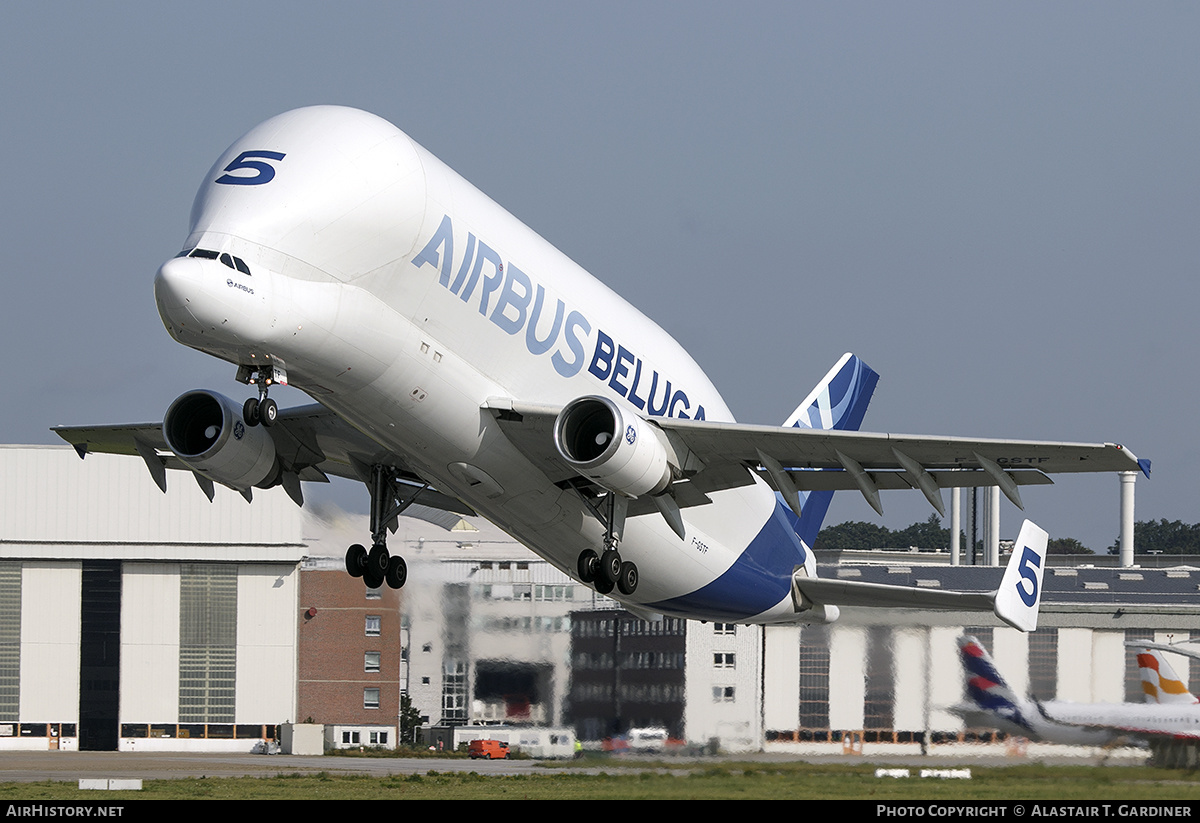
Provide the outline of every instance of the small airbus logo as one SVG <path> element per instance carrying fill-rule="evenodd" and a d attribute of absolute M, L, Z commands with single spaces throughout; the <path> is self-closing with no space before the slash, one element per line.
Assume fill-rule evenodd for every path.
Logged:
<path fill-rule="evenodd" d="M 227 279 L 227 287 L 238 289 L 252 295 L 254 294 L 254 289 L 235 281 L 231 279 Z"/>

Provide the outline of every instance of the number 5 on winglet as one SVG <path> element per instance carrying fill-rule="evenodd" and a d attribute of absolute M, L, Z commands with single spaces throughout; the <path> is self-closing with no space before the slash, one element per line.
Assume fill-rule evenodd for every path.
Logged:
<path fill-rule="evenodd" d="M 994 608 L 996 615 L 1011 626 L 1025 632 L 1036 631 L 1048 537 L 1048 533 L 1027 519 L 1023 524 L 1000 586 L 995 593 Z"/>

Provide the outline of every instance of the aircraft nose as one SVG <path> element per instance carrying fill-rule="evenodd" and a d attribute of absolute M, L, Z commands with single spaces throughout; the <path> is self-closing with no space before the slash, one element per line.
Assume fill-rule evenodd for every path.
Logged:
<path fill-rule="evenodd" d="M 257 339 L 265 333 L 263 326 L 269 319 L 266 314 L 266 277 L 253 279 L 219 260 L 192 256 L 174 258 L 161 265 L 155 279 L 155 297 L 161 318 L 168 329 L 178 339 L 200 335 L 230 342 L 240 342 L 246 339 Z"/>
<path fill-rule="evenodd" d="M 157 272 L 154 283 L 155 298 L 161 313 L 186 308 L 189 302 L 188 295 L 195 287 L 196 282 L 201 275 L 199 261 L 187 258 L 173 258 L 162 265 Z"/>
<path fill-rule="evenodd" d="M 168 327 L 185 327 L 196 319 L 190 309 L 192 301 L 201 287 L 204 273 L 201 261 L 189 258 L 173 258 L 162 265 L 157 272 L 154 283 L 154 294 L 161 318 Z"/>

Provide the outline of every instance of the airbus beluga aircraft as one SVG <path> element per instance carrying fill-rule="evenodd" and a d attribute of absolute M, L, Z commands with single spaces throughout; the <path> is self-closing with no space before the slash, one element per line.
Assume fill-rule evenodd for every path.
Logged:
<path fill-rule="evenodd" d="M 160 316 L 174 340 L 234 364 L 238 380 L 257 389 L 244 403 L 207 390 L 189 391 L 171 403 L 161 424 L 56 427 L 79 450 L 140 455 L 162 489 L 168 468 L 190 471 L 211 499 L 215 482 L 243 493 L 280 484 L 300 504 L 302 482 L 341 476 L 363 481 L 369 489 L 371 546 L 350 546 L 346 569 L 372 586 L 403 586 L 407 566 L 385 544 L 399 514 L 423 507 L 484 516 L 565 572 L 633 609 L 689 618 L 761 623 L 834 620 L 843 604 L 993 610 L 1028 629 L 1034 626 L 1046 535 L 1033 527 L 1000 592 L 962 594 L 821 580 L 811 550 L 834 489 L 858 489 L 878 511 L 880 489 L 919 489 L 940 513 L 942 487 L 997 485 L 1019 506 L 1021 485 L 1047 483 L 1052 472 L 1137 470 L 1137 458 L 1119 445 L 998 441 L 857 433 L 878 376 L 857 357 L 845 355 L 782 426 L 739 425 L 706 374 L 672 337 L 390 123 L 357 109 L 323 106 L 286 112 L 250 130 L 218 159 L 196 195 L 184 250 L 161 266 L 153 283 Z M 271 385 L 286 383 L 304 390 L 317 404 L 281 411 L 269 395 Z"/>

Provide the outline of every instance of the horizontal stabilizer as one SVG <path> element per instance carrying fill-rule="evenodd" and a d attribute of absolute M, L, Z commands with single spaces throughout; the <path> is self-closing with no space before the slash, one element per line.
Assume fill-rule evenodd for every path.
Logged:
<path fill-rule="evenodd" d="M 1048 534 L 1030 521 L 1025 521 L 999 590 L 991 592 L 956 592 L 924 588 L 810 577 L 800 568 L 792 577 L 793 590 L 798 610 L 802 611 L 818 606 L 835 606 L 925 609 L 943 611 L 992 611 L 1002 620 L 1017 629 L 1028 632 L 1036 629 L 1045 554 Z"/>
<path fill-rule="evenodd" d="M 905 608 L 940 610 L 993 611 L 994 592 L 955 592 L 885 584 L 797 576 L 794 580 L 795 586 L 805 598 L 815 604 L 860 607 Z"/>

